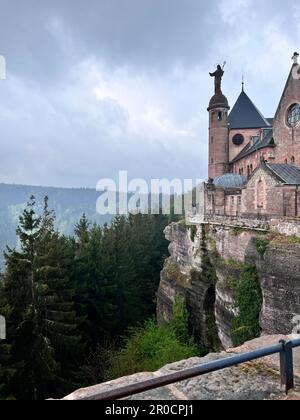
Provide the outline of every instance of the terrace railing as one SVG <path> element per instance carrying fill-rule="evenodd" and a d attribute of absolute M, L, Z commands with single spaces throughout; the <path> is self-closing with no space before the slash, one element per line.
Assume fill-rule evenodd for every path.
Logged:
<path fill-rule="evenodd" d="M 105 392 L 93 395 L 87 397 L 83 397 L 84 400 L 116 400 L 133 396 L 151 390 L 193 378 L 249 362 L 277 354 L 280 356 L 281 383 L 285 388 L 286 394 L 295 387 L 294 369 L 293 360 L 293 349 L 300 346 L 300 339 L 297 340 L 281 341 L 276 345 L 262 348 L 249 352 L 231 357 L 214 361 L 181 371 L 130 385 Z"/>

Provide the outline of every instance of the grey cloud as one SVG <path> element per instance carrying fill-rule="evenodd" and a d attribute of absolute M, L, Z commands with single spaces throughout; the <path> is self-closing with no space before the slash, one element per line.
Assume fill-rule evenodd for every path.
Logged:
<path fill-rule="evenodd" d="M 245 71 L 248 93 L 268 117 L 274 113 L 290 64 L 289 58 L 293 50 L 300 48 L 300 32 L 299 11 L 294 1 L 222 0 L 211 2 L 195 0 L 0 0 L 0 54 L 6 56 L 8 79 L 0 84 L 0 181 L 73 186 L 94 186 L 99 177 L 116 177 L 118 170 L 127 168 L 132 177 L 205 177 L 207 162 L 207 104 L 212 92 L 212 82 L 208 75 L 218 60 L 227 61 L 224 89 L 232 104 L 239 93 L 242 67 Z M 102 93 L 97 97 L 93 89 L 99 89 Z"/>

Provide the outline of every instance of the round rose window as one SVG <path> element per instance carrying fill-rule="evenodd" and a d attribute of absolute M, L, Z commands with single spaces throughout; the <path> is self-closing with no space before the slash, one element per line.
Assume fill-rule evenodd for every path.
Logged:
<path fill-rule="evenodd" d="M 299 104 L 295 104 L 291 106 L 288 112 L 288 118 L 287 116 L 288 124 L 292 127 L 294 127 L 299 123 L 300 119 L 300 106 Z"/>
<path fill-rule="evenodd" d="M 236 134 L 233 138 L 232 140 L 233 144 L 237 146 L 241 146 L 244 142 L 244 138 L 242 134 Z"/>

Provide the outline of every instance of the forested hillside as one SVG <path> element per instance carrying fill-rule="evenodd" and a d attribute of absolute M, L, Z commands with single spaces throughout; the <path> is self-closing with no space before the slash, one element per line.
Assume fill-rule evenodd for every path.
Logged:
<path fill-rule="evenodd" d="M 43 197 L 49 196 L 49 207 L 55 211 L 56 217 L 55 224 L 60 232 L 68 235 L 73 233 L 75 223 L 76 223 L 84 212 L 91 222 L 95 222 L 101 225 L 111 220 L 111 216 L 102 216 L 96 213 L 96 201 L 100 194 L 92 189 L 72 189 L 62 188 L 40 187 L 17 185 L 0 184 L 0 270 L 3 265 L 3 252 L 7 244 L 12 247 L 16 245 L 16 230 L 19 216 L 25 207 L 28 200 L 31 195 L 36 196 L 37 207 L 37 211 L 42 211 L 43 203 Z"/>

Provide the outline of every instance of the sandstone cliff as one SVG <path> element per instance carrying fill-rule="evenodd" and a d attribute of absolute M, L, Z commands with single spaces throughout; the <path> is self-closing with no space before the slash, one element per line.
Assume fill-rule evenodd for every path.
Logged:
<path fill-rule="evenodd" d="M 165 234 L 170 243 L 169 251 L 171 256 L 166 262 L 161 275 L 161 280 L 158 295 L 157 314 L 160 321 L 168 321 L 172 316 L 172 308 L 176 294 L 185 297 L 190 316 L 190 323 L 196 338 L 205 343 L 208 348 L 213 350 L 217 348 L 216 334 L 224 348 L 232 347 L 232 322 L 237 313 L 237 309 L 234 301 L 233 282 L 238 280 L 245 264 L 256 267 L 263 300 L 260 317 L 261 335 L 280 334 L 291 334 L 295 326 L 295 316 L 300 315 L 300 240 L 294 236 L 286 236 L 273 231 L 267 225 L 264 229 L 229 226 L 221 223 L 215 224 L 200 224 L 189 226 L 183 222 L 172 224 L 166 228 Z"/>

